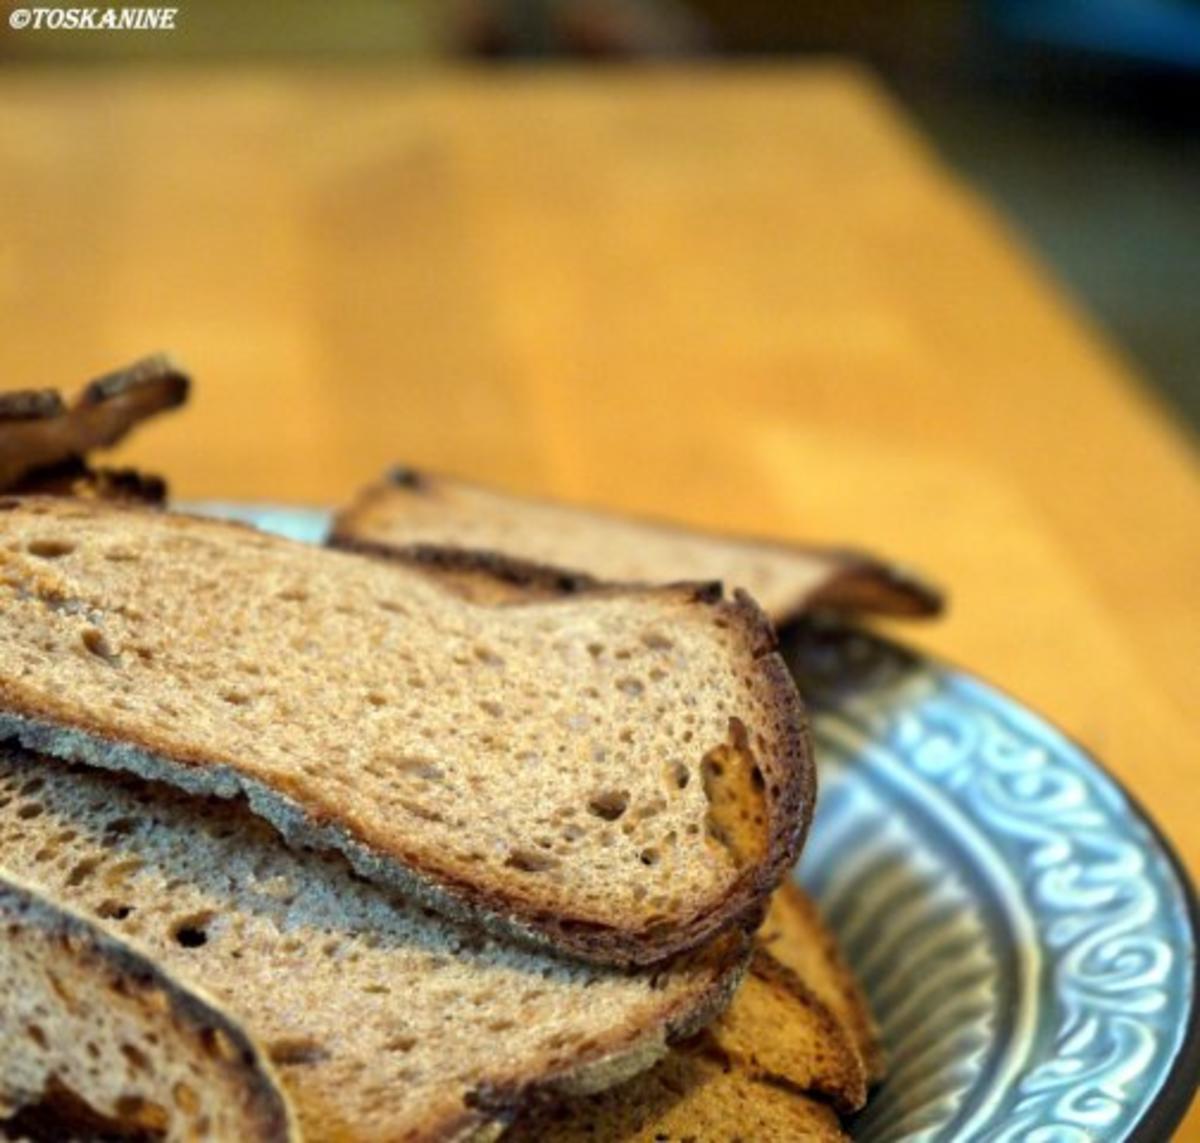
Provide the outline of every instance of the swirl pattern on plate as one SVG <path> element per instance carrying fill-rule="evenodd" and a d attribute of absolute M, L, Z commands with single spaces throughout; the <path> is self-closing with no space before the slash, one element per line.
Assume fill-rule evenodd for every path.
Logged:
<path fill-rule="evenodd" d="M 860 1124 L 862 1138 L 878 1143 L 921 1139 L 1121 1140 L 1129 1137 L 1154 1101 L 1180 1051 L 1192 1006 L 1194 941 L 1184 888 L 1154 836 L 1120 790 L 1081 750 L 1038 718 L 979 681 L 920 660 L 875 638 L 813 628 L 791 645 L 793 662 L 816 709 L 818 755 L 826 767 L 821 803 L 801 875 L 818 892 L 872 996 L 895 1067 Z M 896 866 L 943 869 L 925 882 L 925 931 L 914 924 L 902 901 L 855 884 L 856 868 L 894 878 Z M 990 1043 L 985 1050 L 937 1053 L 928 1047 L 979 1034 L 985 996 L 992 997 Z M 916 1022 L 890 999 L 918 980 L 931 1008 Z M 968 953 L 983 975 L 963 982 L 965 947 L 952 943 L 954 931 L 975 934 Z M 942 888 L 956 873 L 965 891 L 953 899 Z M 938 908 L 941 899 L 958 901 L 958 912 Z M 904 957 L 880 955 L 903 944 Z"/>

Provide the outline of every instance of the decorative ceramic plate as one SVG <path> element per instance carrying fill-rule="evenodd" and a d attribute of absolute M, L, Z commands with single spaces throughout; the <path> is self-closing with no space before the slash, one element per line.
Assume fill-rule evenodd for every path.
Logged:
<path fill-rule="evenodd" d="M 785 633 L 785 651 L 810 706 L 821 774 L 819 805 L 798 875 L 820 902 L 870 996 L 890 1056 L 890 1075 L 852 1129 L 860 1143 L 979 1140 L 1060 1143 L 1166 1140 L 1188 1105 L 1200 1073 L 1200 1016 L 1197 1011 L 1197 958 L 1200 930 L 1195 898 L 1179 862 L 1143 812 L 1085 751 L 1012 699 L 964 672 L 919 657 L 881 639 L 838 627 L 807 626 Z M 323 537 L 328 515 L 316 511 L 209 506 L 209 511 L 248 519 L 299 539 Z"/>

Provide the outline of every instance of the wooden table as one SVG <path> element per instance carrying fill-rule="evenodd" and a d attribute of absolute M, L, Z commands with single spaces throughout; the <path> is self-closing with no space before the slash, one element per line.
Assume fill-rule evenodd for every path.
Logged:
<path fill-rule="evenodd" d="M 1143 800 L 1200 872 L 1200 787 L 1196 740 L 1200 492 L 1195 455 L 1104 338 L 1077 312 L 991 209 L 950 173 L 867 76 L 844 65 L 782 70 L 517 75 L 224 73 L 10 74 L 0 79 L 0 358 L 5 386 L 70 385 L 154 347 L 172 347 L 200 379 L 193 410 L 140 436 L 119 455 L 171 475 L 177 494 L 334 502 L 396 459 L 724 527 L 865 544 L 925 567 L 953 589 L 953 611 L 942 624 L 905 628 L 903 637 L 978 670 L 1041 709 L 1094 749 Z"/>

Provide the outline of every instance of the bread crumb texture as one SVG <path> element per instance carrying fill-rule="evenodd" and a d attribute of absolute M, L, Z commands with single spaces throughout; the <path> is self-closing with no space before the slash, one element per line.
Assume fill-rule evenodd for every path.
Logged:
<path fill-rule="evenodd" d="M 435 574 L 381 559 L 314 548 L 228 524 L 168 514 L 32 498 L 0 501 L 0 701 L 25 741 L 49 752 L 165 777 L 200 792 L 258 792 L 253 804 L 287 832 L 290 820 L 333 831 L 323 838 L 385 860 L 385 870 L 412 870 L 458 900 L 532 926 L 611 930 L 650 940 L 717 909 L 732 895 L 763 896 L 763 868 L 793 853 L 811 808 L 811 778 L 794 687 L 761 646 L 762 632 L 744 606 L 706 599 L 684 589 L 599 592 L 519 605 L 479 606 L 444 588 Z M 29 738 L 22 727 L 71 728 L 102 743 L 99 751 L 70 736 Z M 140 748 L 142 754 L 103 749 L 113 740 Z M 166 760 L 166 770 L 144 765 L 144 758 Z"/>
<path fill-rule="evenodd" d="M 453 925 L 362 880 L 340 855 L 292 851 L 241 803 L 199 799 L 135 777 L 73 766 L 0 747 L 0 849 L 7 867 L 123 938 L 131 939 L 181 980 L 199 982 L 263 1044 L 294 1102 L 306 1139 L 446 1139 L 504 1117 L 531 1085 L 604 1087 L 655 1063 L 668 1037 L 710 1017 L 733 985 L 738 958 L 700 956 L 676 962 L 670 969 L 626 972 L 543 956 Z M 501 1092 L 503 1097 L 482 1108 L 481 1092 Z"/>
<path fill-rule="evenodd" d="M 290 1116 L 271 1076 L 262 1070 L 255 1053 L 240 1030 L 123 944 L 106 939 L 78 917 L 65 913 L 5 879 L 0 886 L 0 1132 L 4 1137 L 283 1141 L 292 1137 Z"/>

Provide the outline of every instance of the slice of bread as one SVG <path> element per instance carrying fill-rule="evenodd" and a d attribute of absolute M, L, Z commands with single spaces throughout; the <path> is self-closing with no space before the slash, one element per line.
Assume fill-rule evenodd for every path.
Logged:
<path fill-rule="evenodd" d="M 704 943 L 729 926 L 757 924 L 767 896 L 793 862 L 811 815 L 814 779 L 802 706 L 765 618 L 744 595 L 728 602 L 708 587 L 584 588 L 529 602 L 478 603 L 445 586 L 438 568 L 302 545 L 230 523 L 106 504 L 42 498 L 0 499 L 0 736 L 55 756 L 168 781 L 195 793 L 245 798 L 291 842 L 340 848 L 360 873 L 451 914 L 597 962 L 645 965 Z"/>
<path fill-rule="evenodd" d="M 866 1101 L 866 1075 L 854 1042 L 842 1024 L 804 981 L 760 947 L 755 950 L 749 973 L 727 1013 L 706 1033 L 719 1051 L 755 1077 L 784 1085 L 790 1089 L 820 1096 L 846 1114 L 860 1109 Z"/>
<path fill-rule="evenodd" d="M 841 983 L 850 977 L 833 938 L 804 892 L 790 882 L 777 891 L 757 943 L 751 970 L 727 1011 L 693 1040 L 678 1047 L 666 1061 L 623 1086 L 594 1097 L 541 1105 L 520 1119 L 506 1140 L 516 1143 L 537 1139 L 557 1143 L 578 1139 L 608 1140 L 843 1139 L 835 1109 L 847 1114 L 861 1109 L 866 1099 L 866 1074 L 850 1028 L 824 1001 L 828 995 L 844 1014 L 858 1007 L 869 1024 L 870 1016 L 857 989 L 848 1008 Z"/>
<path fill-rule="evenodd" d="M 589 508 L 522 497 L 460 480 L 399 468 L 381 483 L 368 488 L 335 520 L 331 540 L 338 547 L 364 541 L 404 548 L 451 547 L 501 552 L 520 559 L 585 572 L 610 581 L 651 583 L 707 578 L 747 590 L 778 626 L 816 608 L 900 616 L 931 616 L 942 610 L 942 594 L 912 573 L 860 552 L 712 534 L 668 523 L 621 516 Z"/>
<path fill-rule="evenodd" d="M 0 489 L 10 489 L 27 474 L 73 460 L 84 460 L 92 451 L 113 446 L 143 419 L 179 406 L 186 401 L 191 379 L 165 355 L 157 354 L 89 382 L 69 406 L 55 390 L 36 390 L 0 393 Z"/>
<path fill-rule="evenodd" d="M 596 1091 L 653 1065 L 675 1039 L 689 1035 L 723 1008 L 743 972 L 747 943 L 736 933 L 668 967 L 631 973 L 528 952 L 455 926 L 364 881 L 336 854 L 294 852 L 241 803 L 195 798 L 162 784 L 45 759 L 0 746 L 0 850 L 8 866 L 49 894 L 138 945 L 181 981 L 199 981 L 262 1042 L 279 1070 L 307 1139 L 460 1139 L 492 1134 L 538 1092 Z"/>
<path fill-rule="evenodd" d="M 795 973 L 841 1023 L 849 1034 L 863 1063 L 868 1082 L 876 1082 L 884 1077 L 885 1059 L 879 1033 L 861 986 L 845 960 L 832 933 L 822 920 L 815 902 L 791 881 L 784 883 L 772 897 L 769 911 L 757 938 L 758 944 Z"/>
<path fill-rule="evenodd" d="M 230 1017 L 125 943 L 51 901 L 7 871 L 0 871 L 0 1134 L 5 1137 L 281 1141 L 298 1138 L 289 1107 L 260 1049 Z"/>
<path fill-rule="evenodd" d="M 704 1050 L 676 1051 L 643 1076 L 619 1088 L 566 1103 L 543 1108 L 522 1120 L 504 1138 L 504 1143 L 718 1143 L 781 1141 L 836 1143 L 848 1140 L 833 1109 L 815 1098 L 756 1080 L 744 1069 Z"/>

